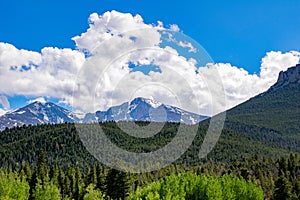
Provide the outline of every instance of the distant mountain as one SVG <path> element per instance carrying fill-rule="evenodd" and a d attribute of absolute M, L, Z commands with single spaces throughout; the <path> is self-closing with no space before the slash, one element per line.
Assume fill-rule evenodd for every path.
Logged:
<path fill-rule="evenodd" d="M 53 103 L 47 103 L 35 102 L 15 111 L 7 113 L 0 117 L 0 130 L 4 130 L 6 127 L 11 128 L 17 126 L 27 125 L 48 124 L 48 123 L 55 124 L 68 122 L 72 123 L 77 122 L 92 122 L 99 121 L 97 122 L 116 121 L 142 121 L 165 122 L 180 122 L 188 124 L 195 124 L 207 118 L 207 117 L 185 111 L 176 107 L 165 105 L 154 100 L 142 98 L 137 98 L 129 103 L 125 103 L 119 106 L 110 107 L 107 111 L 98 111 L 94 114 L 88 113 L 80 117 L 74 113 Z"/>
<path fill-rule="evenodd" d="M 29 124 L 33 125 L 42 124 L 49 124 L 47 123 L 55 124 L 67 122 L 74 122 L 79 120 L 74 113 L 57 105 L 53 103 L 48 103 L 34 102 L 24 107 L 12 112 L 7 113 L 4 115 L 0 117 L 0 130 L 4 130 L 6 127 L 9 128 L 16 126 L 29 125 Z"/>
<path fill-rule="evenodd" d="M 124 103 L 118 106 L 111 107 L 106 111 L 98 111 L 94 114 L 87 114 L 83 121 L 84 122 L 99 121 L 97 122 L 116 121 L 141 121 L 164 122 L 175 122 L 189 124 L 195 124 L 207 118 L 206 116 L 202 116 L 194 113 L 188 112 L 179 108 L 172 106 L 164 104 L 155 100 L 146 98 L 138 97 L 129 102 Z"/>
<path fill-rule="evenodd" d="M 207 133 L 209 119 L 203 121 L 195 126 L 184 126 L 185 133 L 189 134 L 189 128 L 196 127 L 198 131 L 192 144 L 184 154 L 175 163 L 185 163 L 192 166 L 210 160 L 221 162 L 231 162 L 259 155 L 268 158 L 277 158 L 293 153 L 300 155 L 300 106 L 299 102 L 300 96 L 300 77 L 299 72 L 300 64 L 280 74 L 277 82 L 267 91 L 227 111 L 227 115 L 224 128 L 215 147 L 204 160 L 198 158 L 199 151 L 202 147 L 203 141 Z M 54 125 L 43 125 L 28 127 L 14 128 L 0 133 L 0 159 L 3 165 L 9 165 L 14 166 L 24 160 L 32 164 L 38 150 L 47 146 L 47 154 L 51 163 L 58 163 L 63 166 L 74 165 L 92 165 L 98 161 L 89 153 L 83 144 L 74 125 L 70 124 L 56 124 Z M 89 121 L 136 120 L 161 120 L 164 116 L 166 121 L 179 120 L 181 115 L 182 120 L 192 118 L 196 121 L 197 117 L 201 117 L 171 106 L 168 106 L 154 100 L 142 98 L 137 98 L 132 101 L 109 109 L 105 111 L 100 111 L 93 114 L 86 114 L 85 120 Z M 103 123 L 101 126 L 110 140 L 121 148 L 138 153 L 148 153 L 166 146 L 177 134 L 178 124 L 167 123 L 159 133 L 152 137 L 146 138 L 135 138 L 122 131 L 115 123 Z M 21 109 L 15 111 L 13 116 L 6 114 L 4 118 L 0 118 L 1 126 L 5 120 L 10 120 L 11 124 L 21 121 L 25 124 L 24 118 L 33 120 L 29 123 L 38 122 L 42 123 L 45 115 L 38 115 L 37 111 L 44 113 L 46 104 L 35 103 Z M 69 119 L 74 120 L 72 113 L 68 113 Z M 161 123 L 154 123 L 154 126 L 160 127 Z M 135 126 L 132 132 L 140 128 L 139 126 Z M 111 155 L 110 150 L 104 154 Z M 56 122 L 62 122 L 56 118 Z M 24 113 L 28 113 L 29 118 Z M 20 120 L 15 119 L 19 116 Z M 48 119 L 52 118 L 48 115 Z"/>
<path fill-rule="evenodd" d="M 286 147 L 293 148 L 300 153 L 300 102 L 299 104 L 300 96 L 300 63 L 294 67 L 289 68 L 288 70 L 279 74 L 278 80 L 270 89 L 227 111 L 226 116 L 227 114 L 225 127 L 236 131 L 243 132 L 258 139 L 276 143 Z"/>

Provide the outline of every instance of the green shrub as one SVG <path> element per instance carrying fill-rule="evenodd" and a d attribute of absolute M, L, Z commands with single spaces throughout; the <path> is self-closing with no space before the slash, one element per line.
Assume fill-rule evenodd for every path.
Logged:
<path fill-rule="evenodd" d="M 239 178 L 234 176 L 226 175 L 219 177 L 208 176 L 200 175 L 198 176 L 192 173 L 184 173 L 182 174 L 169 176 L 161 180 L 154 182 L 143 188 L 138 188 L 135 193 L 130 194 L 129 199 L 133 200 L 164 199 L 162 200 L 187 199 L 191 199 L 195 200 L 199 199 L 210 200 L 223 200 L 237 199 L 241 200 L 245 199 L 250 200 L 260 200 L 264 199 L 263 190 L 254 183 L 252 182 L 248 182 L 242 178 Z"/>

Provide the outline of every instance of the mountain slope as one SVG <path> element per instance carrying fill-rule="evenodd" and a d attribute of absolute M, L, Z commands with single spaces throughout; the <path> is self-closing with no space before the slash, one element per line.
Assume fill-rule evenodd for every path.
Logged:
<path fill-rule="evenodd" d="M 185 111 L 179 108 L 172 106 L 166 105 L 155 100 L 138 97 L 131 101 L 132 102 L 127 102 L 120 105 L 109 108 L 107 111 L 98 111 L 94 114 L 87 114 L 83 121 L 85 122 L 96 121 L 100 122 L 113 121 L 141 121 L 164 122 L 179 122 L 187 124 L 195 124 L 207 118 L 206 116 L 197 115 L 197 114 Z"/>
<path fill-rule="evenodd" d="M 231 162 L 237 159 L 240 160 L 258 155 L 267 157 L 278 158 L 281 156 L 285 156 L 292 152 L 300 154 L 299 118 L 300 116 L 299 111 L 300 87 L 298 74 L 300 66 L 299 65 L 295 68 L 291 68 L 286 72 L 282 72 L 278 79 L 277 83 L 267 91 L 228 111 L 224 129 L 215 147 L 207 156 L 204 161 L 209 160 Z M 53 125 L 43 125 L 28 127 L 14 128 L 0 132 L 0 160 L 3 160 L 2 165 L 10 165 L 14 166 L 24 160 L 30 163 L 34 162 L 35 154 L 40 148 L 46 148 L 50 163 L 57 163 L 65 167 L 69 164 L 78 165 L 89 165 L 97 162 L 89 152 L 84 148 L 74 124 L 55 124 Z M 170 143 L 176 134 L 179 124 L 175 123 L 165 123 L 163 129 L 153 137 L 145 138 L 136 138 L 122 131 L 115 122 L 107 122 L 99 124 L 110 140 L 121 148 L 131 152 L 144 153 L 154 151 L 163 147 Z M 126 120 L 149 120 L 151 109 L 166 108 L 166 113 L 170 112 L 175 115 L 178 108 L 166 106 L 158 102 L 141 98 L 137 98 L 129 103 L 125 103 L 119 106 L 113 107 L 104 112 L 99 112 L 85 116 L 99 120 L 108 121 L 112 119 Z M 200 149 L 207 131 L 209 119 L 201 123 L 198 128 L 198 132 L 192 144 L 188 149 L 177 161 L 177 163 L 185 163 L 189 165 L 196 165 L 202 162 L 198 157 L 198 153 Z M 183 137 L 191 133 L 188 129 L 198 125 L 184 125 L 185 132 Z M 32 118 L 38 121 L 44 117 L 37 119 L 36 115 Z M 162 125 L 159 123 L 154 123 L 158 128 Z M 104 153 L 108 155 L 113 151 L 109 151 Z M 19 114 L 25 110 L 18 110 Z M 139 125 L 135 128 L 139 129 Z"/>
<path fill-rule="evenodd" d="M 231 129 L 247 135 L 257 140 L 278 144 L 283 147 L 288 148 L 294 151 L 300 152 L 300 105 L 299 101 L 300 97 L 300 65 L 289 68 L 288 70 L 279 74 L 278 80 L 270 89 L 263 93 L 254 97 L 243 103 L 227 111 L 226 118 L 225 128 Z"/>
<path fill-rule="evenodd" d="M 244 124 L 248 124 L 255 125 L 259 127 L 263 127 L 273 129 L 282 133 L 295 134 L 300 134 L 300 102 L 299 104 L 300 96 L 300 65 L 290 68 L 285 72 L 281 72 L 279 76 L 278 81 L 267 91 L 261 94 L 256 96 L 232 109 L 227 112 L 227 120 Z"/>
<path fill-rule="evenodd" d="M 68 122 L 74 122 L 79 120 L 72 112 L 57 105 L 53 103 L 48 103 L 34 102 L 24 107 L 12 112 L 6 114 L 0 117 L 0 130 L 7 128 L 5 127 L 10 128 L 16 126 L 28 125 L 45 124 L 49 123 L 54 124 Z"/>
<path fill-rule="evenodd" d="M 90 166 L 96 164 L 97 160 L 88 151 L 83 144 L 74 124 L 45 124 L 41 125 L 26 127 L 16 127 L 0 132 L 0 153 L 1 167 L 11 165 L 13 168 L 23 161 L 30 163 L 34 163 L 36 158 L 36 153 L 42 148 L 46 150 L 49 164 L 57 164 L 66 168 L 70 165 L 77 166 Z M 203 139 L 207 131 L 207 125 L 200 124 L 197 135 L 188 150 L 175 162 L 179 164 L 196 165 L 209 160 L 224 162 L 230 162 L 244 158 L 249 158 L 256 154 L 262 156 L 276 158 L 288 155 L 290 151 L 278 145 L 255 140 L 249 137 L 234 131 L 224 129 L 214 149 L 210 152 L 206 158 L 200 160 L 198 156 L 199 151 L 203 142 Z M 99 124 L 110 141 L 126 151 L 138 153 L 147 153 L 161 149 L 171 142 L 177 134 L 178 123 L 163 123 L 163 127 L 161 131 L 152 137 L 146 138 L 140 138 L 134 137 L 122 131 L 115 122 L 107 122 Z M 181 140 L 185 140 L 187 135 L 191 133 L 190 130 L 194 130 L 194 127 L 199 125 L 183 125 L 184 134 L 180 136 Z M 103 155 L 113 156 L 113 151 L 104 148 L 102 151 Z M 169 153 L 177 151 L 178 146 L 173 146 Z M 161 127 L 162 124 L 154 122 L 153 126 Z M 136 126 L 132 131 L 138 130 L 140 126 Z"/>

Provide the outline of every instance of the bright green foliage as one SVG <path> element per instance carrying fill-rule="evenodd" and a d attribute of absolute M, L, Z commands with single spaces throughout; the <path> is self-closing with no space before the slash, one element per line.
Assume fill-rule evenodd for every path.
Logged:
<path fill-rule="evenodd" d="M 129 196 L 129 199 L 135 200 L 142 199 L 167 199 L 191 199 L 195 200 L 200 199 L 212 200 L 245 199 L 257 200 L 264 199 L 263 193 L 262 189 L 252 182 L 247 182 L 242 178 L 234 177 L 236 176 L 225 175 L 221 177 L 217 177 L 200 175 L 196 175 L 192 173 L 182 173 L 184 174 L 174 175 L 174 174 L 161 180 L 152 183 L 144 188 L 138 188 L 137 191 Z"/>
<path fill-rule="evenodd" d="M 47 199 L 56 200 L 60 200 L 61 198 L 60 192 L 58 188 L 53 183 L 49 181 L 49 182 L 46 180 L 43 185 L 39 179 L 38 182 L 36 185 L 35 189 L 33 193 L 33 198 L 34 196 L 35 200 L 43 200 Z"/>
<path fill-rule="evenodd" d="M 16 199 L 21 200 L 27 200 L 29 197 L 29 185 L 24 178 L 22 181 L 19 176 L 15 173 L 11 172 L 5 172 L 1 170 L 0 173 L 0 199 L 8 200 L 12 200 Z"/>
<path fill-rule="evenodd" d="M 208 162 L 198 166 L 190 168 L 182 165 L 169 166 L 157 171 L 138 174 L 133 174 L 123 173 L 116 170 L 109 169 L 104 166 L 98 166 L 96 171 L 97 183 L 89 182 L 90 170 L 86 169 L 81 171 L 80 168 L 70 166 L 67 170 L 57 166 L 46 166 L 50 169 L 50 173 L 42 173 L 44 178 L 44 184 L 37 178 L 37 167 L 35 167 L 32 178 L 30 178 L 31 170 L 24 164 L 17 170 L 13 172 L 11 167 L 0 169 L 0 199 L 27 199 L 28 195 L 28 186 L 32 179 L 37 180 L 37 183 L 31 187 L 32 192 L 31 199 L 36 199 L 35 196 L 40 199 L 55 198 L 59 199 L 58 195 L 60 192 L 60 198 L 65 199 L 98 199 L 99 193 L 101 197 L 105 194 L 107 199 L 108 195 L 113 199 L 126 199 L 126 192 L 131 193 L 130 197 L 133 199 L 200 199 L 257 199 L 261 194 L 261 189 L 256 186 L 256 184 L 264 189 L 264 199 L 283 199 L 300 200 L 300 161 L 297 155 L 291 155 L 287 158 L 282 158 L 277 160 L 261 158 L 256 156 L 250 159 L 243 159 L 243 161 L 236 161 L 229 165 L 220 163 Z M 95 168 L 91 165 L 88 169 Z M 179 174 L 177 177 L 173 174 Z"/>
<path fill-rule="evenodd" d="M 99 163 L 96 168 L 96 170 L 97 182 L 96 187 L 102 191 L 105 191 L 105 176 L 104 167 L 102 167 Z"/>
<path fill-rule="evenodd" d="M 105 195 L 103 195 L 99 189 L 95 189 L 95 185 L 94 184 L 90 184 L 86 189 L 86 193 L 83 198 L 85 200 L 103 200 L 105 199 Z"/>

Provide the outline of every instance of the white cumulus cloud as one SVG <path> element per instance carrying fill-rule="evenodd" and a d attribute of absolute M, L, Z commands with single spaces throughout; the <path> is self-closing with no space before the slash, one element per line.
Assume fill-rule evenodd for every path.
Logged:
<path fill-rule="evenodd" d="M 54 47 L 47 47 L 38 52 L 17 49 L 12 44 L 0 43 L 0 93 L 7 96 L 20 95 L 37 97 L 32 102 L 36 100 L 44 101 L 44 97 L 58 98 L 62 102 L 69 104 L 82 111 L 91 112 L 98 110 L 104 110 L 113 105 L 119 104 L 139 96 L 152 97 L 164 103 L 174 105 L 190 111 L 206 115 L 212 115 L 239 104 L 256 95 L 267 90 L 270 86 L 276 82 L 279 72 L 293 66 L 299 62 L 300 53 L 295 51 L 287 52 L 268 52 L 262 60 L 259 74 L 250 74 L 245 70 L 229 63 L 216 63 L 197 68 L 197 59 L 183 57 L 172 47 L 160 47 L 162 36 L 160 31 L 165 29 L 162 22 L 157 22 L 157 25 L 145 23 L 140 15 L 110 11 L 101 15 L 94 13 L 89 16 L 89 27 L 87 31 L 78 36 L 73 37 L 77 49 L 61 49 Z M 148 74 L 137 71 L 133 72 L 129 65 L 131 64 L 140 65 L 144 64 L 156 66 L 160 68 L 159 72 L 152 71 Z M 191 52 L 199 50 L 193 44 L 185 41 L 178 41 L 177 45 L 186 48 Z M 171 25 L 170 29 L 175 32 L 180 30 L 178 25 Z"/>
<path fill-rule="evenodd" d="M 191 44 L 193 43 L 187 42 L 179 41 L 178 45 L 184 48 L 189 48 L 189 52 L 196 53 L 197 51 L 197 49 Z"/>
<path fill-rule="evenodd" d="M 70 98 L 78 70 L 85 61 L 85 57 L 83 53 L 75 50 L 67 49 L 61 49 L 49 47 L 43 48 L 40 53 L 23 50 L 19 50 L 10 44 L 4 43 L 0 43 L 0 86 L 1 84 L 0 93 L 11 96 L 15 95 L 34 96 L 48 96 L 60 98 Z"/>
<path fill-rule="evenodd" d="M 10 44 L 6 43 L 0 43 L 0 61 L 1 71 L 5 71 L 9 70 L 10 67 L 15 67 L 15 69 L 20 69 L 20 67 L 25 66 L 29 67 L 32 65 L 36 65 L 40 64 L 42 59 L 40 54 L 36 52 L 21 49 L 21 50 L 18 49 L 14 46 Z"/>
<path fill-rule="evenodd" d="M 96 13 L 91 14 L 89 18 L 89 24 L 90 26 L 87 32 L 83 33 L 79 36 L 76 36 L 72 38 L 75 41 L 77 48 L 86 50 L 91 53 L 95 53 L 94 50 L 96 48 L 103 42 L 108 40 L 115 36 L 119 35 L 122 36 L 122 34 L 135 31 L 136 34 L 138 30 L 148 29 L 149 30 L 154 27 L 161 28 L 162 24 L 160 21 L 157 26 L 150 24 L 145 24 L 142 17 L 138 14 L 134 16 L 129 13 L 122 13 L 112 10 L 114 11 L 109 11 L 104 13 L 103 15 L 99 15 Z M 151 35 L 152 31 L 148 32 L 150 33 L 142 32 L 147 34 L 142 37 L 144 38 L 148 38 L 147 40 L 143 40 L 143 43 L 147 41 L 151 43 L 156 42 L 156 38 L 157 34 Z M 132 39 L 136 36 L 132 35 Z"/>

